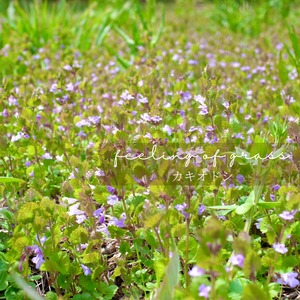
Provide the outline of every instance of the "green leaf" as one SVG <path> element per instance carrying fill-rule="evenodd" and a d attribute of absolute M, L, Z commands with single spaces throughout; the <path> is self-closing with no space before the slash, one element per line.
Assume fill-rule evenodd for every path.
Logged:
<path fill-rule="evenodd" d="M 252 159 L 250 160 L 259 160 L 260 158 L 264 158 L 267 156 L 268 152 L 268 148 L 266 142 L 261 137 L 257 135 L 255 138 L 253 145 L 250 151 L 250 156 Z"/>
<path fill-rule="evenodd" d="M 113 298 L 116 293 L 118 289 L 119 288 L 115 285 L 107 285 L 106 283 L 102 282 L 99 285 L 99 290 L 101 291 L 101 295 L 105 296 L 105 299 L 109 300 Z"/>
<path fill-rule="evenodd" d="M 249 283 L 244 289 L 242 300 L 251 300 L 255 299 L 266 300 L 271 300 L 271 297 L 268 291 L 268 289 L 266 289 L 259 285 L 254 283 Z"/>
<path fill-rule="evenodd" d="M 231 211 L 239 207 L 236 205 L 220 205 L 218 206 L 210 206 L 206 207 L 209 209 L 218 210 L 229 210 Z"/>
<path fill-rule="evenodd" d="M 154 37 L 152 39 L 150 43 L 150 46 L 153 47 L 158 43 L 163 33 L 165 25 L 165 9 L 163 9 L 162 14 L 162 18 L 159 29 L 158 30 Z"/>
<path fill-rule="evenodd" d="M 0 291 L 2 291 L 6 289 L 8 285 L 8 283 L 6 279 L 7 279 L 7 270 L 5 269 L 1 269 L 0 272 Z"/>
<path fill-rule="evenodd" d="M 49 291 L 46 295 L 46 299 L 49 300 L 57 300 L 58 298 L 57 294 L 55 292 Z"/>
<path fill-rule="evenodd" d="M 258 206 L 263 208 L 270 209 L 276 207 L 278 207 L 282 204 L 279 202 L 271 202 L 259 201 L 258 204 Z"/>
<path fill-rule="evenodd" d="M 78 227 L 77 229 L 72 232 L 70 236 L 70 240 L 73 244 L 77 245 L 78 244 L 83 244 L 88 242 L 89 235 L 86 229 L 82 227 Z"/>
<path fill-rule="evenodd" d="M 155 297 L 155 300 L 169 300 L 173 299 L 174 292 L 177 285 L 179 281 L 179 270 L 180 272 L 179 263 L 179 256 L 177 251 L 174 251 L 166 270 L 166 272 L 162 283 Z"/>
<path fill-rule="evenodd" d="M 15 283 L 19 288 L 23 290 L 23 291 L 29 299 L 36 300 L 43 300 L 43 297 L 42 297 L 30 286 L 26 283 L 24 279 L 20 277 L 17 273 L 13 272 L 12 271 L 11 276 Z"/>
<path fill-rule="evenodd" d="M 93 299 L 92 295 L 88 293 L 84 293 L 82 294 L 78 294 L 73 297 L 73 300 L 88 300 Z"/>
<path fill-rule="evenodd" d="M 25 182 L 24 180 L 16 178 L 8 177 L 0 177 L 0 183 L 21 183 Z"/>
<path fill-rule="evenodd" d="M 79 283 L 80 287 L 81 287 L 86 290 L 90 292 L 91 292 L 95 289 L 97 285 L 92 280 L 91 276 L 86 276 L 82 274 L 79 278 Z"/>
<path fill-rule="evenodd" d="M 247 199 L 244 204 L 243 204 L 236 208 L 236 213 L 240 215 L 242 215 L 248 212 L 254 205 L 254 191 L 252 191 L 249 195 Z"/>
<path fill-rule="evenodd" d="M 136 45 L 135 41 L 128 36 L 122 29 L 116 26 L 113 26 L 113 27 L 119 34 L 124 40 L 129 47 L 132 47 Z"/>
<path fill-rule="evenodd" d="M 160 212 L 158 213 L 157 213 L 151 216 L 145 220 L 144 225 L 147 228 L 152 228 L 158 225 L 161 220 L 163 216 L 164 215 Z"/>

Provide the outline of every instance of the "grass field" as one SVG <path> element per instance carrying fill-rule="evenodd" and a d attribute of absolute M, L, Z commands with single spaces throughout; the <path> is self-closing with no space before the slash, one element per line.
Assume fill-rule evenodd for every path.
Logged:
<path fill-rule="evenodd" d="M 76 299 L 148 299 L 163 300 L 226 299 L 239 300 L 300 299 L 300 211 L 299 173 L 300 169 L 300 102 L 300 52 L 299 23 L 300 7 L 297 1 L 280 0 L 176 1 L 36 1 L 0 1 L 0 299 Z"/>

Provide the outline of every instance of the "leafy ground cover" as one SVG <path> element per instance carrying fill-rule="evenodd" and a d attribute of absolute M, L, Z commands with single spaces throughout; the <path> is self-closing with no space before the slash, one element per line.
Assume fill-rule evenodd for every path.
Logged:
<path fill-rule="evenodd" d="M 38 1 L 2 3 L 1 10 L 0 167 L 0 299 L 262 299 L 299 299 L 300 192 L 299 187 L 300 156 L 299 147 L 300 130 L 299 79 L 300 46 L 297 30 L 300 8 L 289 0 L 255 2 L 231 1 L 208 2 L 184 1 L 166 3 L 127 1 L 101 1 L 79 6 L 63 1 L 54 3 Z"/>

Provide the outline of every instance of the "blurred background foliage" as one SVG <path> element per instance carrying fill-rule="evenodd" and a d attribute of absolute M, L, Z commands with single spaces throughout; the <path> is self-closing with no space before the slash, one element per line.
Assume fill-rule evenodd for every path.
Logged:
<path fill-rule="evenodd" d="M 94 47 L 103 49 L 116 57 L 123 67 L 127 68 L 139 51 L 141 46 L 149 50 L 156 46 L 160 41 L 163 35 L 167 36 L 165 28 L 165 22 L 169 22 L 176 30 L 187 31 L 212 30 L 216 31 L 225 30 L 237 34 L 244 38 L 252 38 L 279 26 L 288 29 L 299 16 L 298 11 L 294 7 L 298 2 L 294 0 L 213 0 L 209 1 L 201 0 L 88 0 L 47 0 L 0 0 L 0 47 L 4 56 L 0 55 L 1 71 L 3 75 L 10 73 L 12 69 L 11 65 L 16 63 L 23 50 L 36 53 L 43 47 L 75 49 L 83 53 Z M 111 47 L 113 41 L 117 45 L 121 43 L 127 46 L 130 56 L 125 58 L 116 47 Z M 207 28 L 208 22 L 214 28 Z"/>

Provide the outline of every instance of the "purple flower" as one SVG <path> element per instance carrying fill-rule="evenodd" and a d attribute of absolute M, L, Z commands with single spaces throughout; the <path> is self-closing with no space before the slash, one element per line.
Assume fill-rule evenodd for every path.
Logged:
<path fill-rule="evenodd" d="M 73 83 L 69 82 L 71 83 L 68 83 L 66 86 L 66 90 L 70 92 L 74 91 L 74 87 Z"/>
<path fill-rule="evenodd" d="M 107 202 L 108 204 L 113 206 L 114 205 L 117 203 L 118 203 L 119 200 L 117 196 L 115 195 L 111 195 L 107 197 L 108 201 Z"/>
<path fill-rule="evenodd" d="M 82 119 L 82 120 L 77 122 L 75 125 L 80 128 L 84 126 L 86 126 L 90 127 L 91 125 L 91 124 L 88 120 Z"/>
<path fill-rule="evenodd" d="M 9 106 L 14 106 L 18 105 L 18 101 L 14 96 L 10 95 L 8 98 L 8 102 Z"/>
<path fill-rule="evenodd" d="M 271 188 L 275 191 L 278 191 L 280 189 L 280 185 L 276 184 Z"/>
<path fill-rule="evenodd" d="M 67 71 L 72 71 L 72 67 L 70 65 L 66 65 L 62 68 Z"/>
<path fill-rule="evenodd" d="M 4 117 L 8 117 L 8 113 L 7 109 L 4 109 L 2 113 L 3 118 Z"/>
<path fill-rule="evenodd" d="M 25 249 L 29 252 L 30 255 L 32 252 L 35 256 L 36 257 L 32 258 L 32 262 L 35 264 L 37 269 L 40 269 L 41 265 L 45 262 L 42 251 L 37 245 L 33 245 L 35 246 L 29 246 Z"/>
<path fill-rule="evenodd" d="M 171 127 L 170 126 L 166 124 L 166 125 L 161 129 L 169 135 L 171 135 L 173 131 Z"/>
<path fill-rule="evenodd" d="M 115 188 L 111 186 L 107 186 L 107 191 L 111 194 L 115 194 L 116 196 L 117 192 Z"/>
<path fill-rule="evenodd" d="M 225 221 L 226 219 L 226 217 L 221 215 L 219 215 L 216 217 L 220 220 L 221 220 Z"/>
<path fill-rule="evenodd" d="M 196 60 L 190 60 L 189 59 L 188 64 L 193 65 L 198 65 L 198 61 Z"/>
<path fill-rule="evenodd" d="M 83 264 L 81 264 L 82 270 L 83 268 L 84 275 L 88 276 L 88 275 L 92 274 L 92 273 L 91 269 Z"/>
<path fill-rule="evenodd" d="M 102 207 L 98 209 L 93 213 L 93 216 L 98 217 L 100 217 L 103 212 L 103 208 Z"/>
<path fill-rule="evenodd" d="M 297 212 L 297 210 L 292 210 L 294 211 L 284 211 L 280 214 L 279 215 L 282 219 L 287 220 L 291 220 L 295 217 L 294 216 Z"/>
<path fill-rule="evenodd" d="M 92 116 L 88 117 L 88 119 L 91 123 L 95 125 L 99 124 L 99 123 L 101 119 L 101 117 L 99 116 Z"/>
<path fill-rule="evenodd" d="M 143 96 L 144 95 L 138 94 L 137 97 L 137 101 L 144 104 L 147 103 L 148 103 L 148 98 Z"/>
<path fill-rule="evenodd" d="M 99 170 L 95 171 L 95 175 L 101 177 L 105 176 L 105 172 L 102 170 L 97 169 Z"/>
<path fill-rule="evenodd" d="M 202 96 L 200 94 L 195 96 L 194 95 L 194 100 L 200 104 L 205 105 L 205 101 L 206 99 Z"/>
<path fill-rule="evenodd" d="M 260 229 L 260 224 L 262 220 L 262 218 L 258 218 L 256 223 L 255 224 L 256 228 L 259 229 Z"/>
<path fill-rule="evenodd" d="M 115 217 L 114 216 L 113 220 L 108 224 L 116 226 L 120 228 L 121 228 L 125 227 L 125 223 L 124 223 L 126 219 L 126 214 L 124 213 L 122 213 L 121 217 L 123 218 L 119 219 Z"/>
<path fill-rule="evenodd" d="M 45 154 L 40 157 L 43 159 L 52 159 L 52 157 L 50 153 L 46 152 Z"/>
<path fill-rule="evenodd" d="M 284 254 L 288 252 L 288 250 L 285 246 L 284 244 L 276 243 L 274 243 L 273 246 L 274 250 L 279 253 Z"/>
<path fill-rule="evenodd" d="M 298 274 L 297 272 L 291 272 L 287 273 L 281 274 L 281 278 L 276 281 L 281 284 L 288 285 L 292 288 L 294 288 L 299 285 L 300 282 L 299 281 L 297 278 Z"/>
<path fill-rule="evenodd" d="M 46 261 L 43 259 L 43 255 L 42 254 L 38 254 L 37 256 L 32 259 L 32 262 L 36 264 L 36 268 L 39 269 L 40 269 L 41 265 Z"/>
<path fill-rule="evenodd" d="M 177 204 L 175 207 L 176 210 L 182 213 L 185 217 L 186 218 L 188 218 L 188 214 L 185 210 L 187 206 L 187 204 L 185 203 L 181 204 Z"/>
<path fill-rule="evenodd" d="M 86 220 L 87 219 L 86 215 L 84 211 L 78 209 L 78 208 L 80 204 L 81 203 L 77 203 L 69 207 L 69 211 L 67 213 L 71 216 L 75 215 L 76 217 L 76 221 L 79 225 L 80 224 Z"/>
<path fill-rule="evenodd" d="M 245 258 L 244 255 L 240 254 L 233 254 L 231 258 L 230 259 L 230 263 L 231 261 L 232 265 L 236 265 L 242 268 L 244 263 Z"/>
<path fill-rule="evenodd" d="M 180 92 L 180 97 L 181 95 L 182 100 L 187 101 L 191 99 L 192 97 L 192 95 L 188 92 Z"/>
<path fill-rule="evenodd" d="M 207 207 L 203 204 L 200 204 L 199 208 L 198 206 L 198 215 L 200 216 L 205 212 L 206 208 Z"/>
<path fill-rule="evenodd" d="M 12 135 L 11 142 L 15 142 L 21 139 L 21 138 L 25 138 L 25 133 L 21 132 L 18 132 L 20 133 L 16 133 L 18 134 L 13 136 Z"/>
<path fill-rule="evenodd" d="M 195 266 L 187 273 L 192 277 L 196 277 L 204 275 L 205 273 L 204 269 L 197 267 L 199 266 Z"/>
<path fill-rule="evenodd" d="M 32 163 L 30 161 L 26 161 L 25 164 L 26 167 L 29 167 Z"/>
<path fill-rule="evenodd" d="M 244 176 L 240 174 L 239 173 L 236 177 L 236 178 L 241 185 L 245 180 Z"/>
<path fill-rule="evenodd" d="M 204 285 L 206 284 L 201 284 L 199 287 L 199 293 L 198 295 L 207 299 L 209 298 L 209 292 L 211 291 L 211 287 L 209 286 Z"/>
<path fill-rule="evenodd" d="M 40 122 L 40 121 L 42 117 L 41 115 L 37 114 L 36 117 L 36 122 Z"/>
<path fill-rule="evenodd" d="M 102 212 L 104 211 L 103 208 L 100 208 L 96 210 L 93 214 L 93 216 L 98 217 L 99 219 L 100 224 L 104 223 L 105 219 L 105 214 Z"/>
<path fill-rule="evenodd" d="M 123 91 L 120 97 L 122 100 L 131 100 L 135 98 L 131 95 L 130 94 L 128 90 L 124 90 L 126 91 Z"/>

